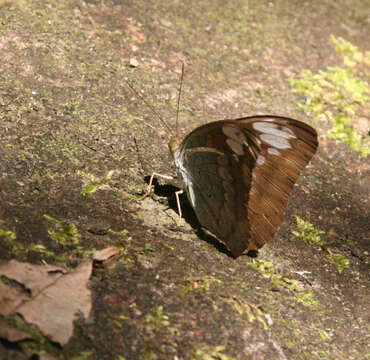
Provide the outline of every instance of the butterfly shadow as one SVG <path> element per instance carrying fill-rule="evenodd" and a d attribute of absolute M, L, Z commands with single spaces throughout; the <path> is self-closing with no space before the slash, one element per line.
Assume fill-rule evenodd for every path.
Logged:
<path fill-rule="evenodd" d="M 197 236 L 201 239 L 205 241 L 209 244 L 213 246 L 219 251 L 232 258 L 235 258 L 225 245 L 221 242 L 214 236 L 210 232 L 203 228 L 196 216 L 195 212 L 188 199 L 185 190 L 179 197 L 181 206 L 182 216 L 185 221 L 191 226 Z M 169 208 L 176 212 L 178 216 L 178 207 L 175 194 L 178 191 L 182 188 L 172 184 L 173 183 L 177 184 L 176 179 L 170 184 L 166 184 L 162 185 L 158 182 L 158 179 L 154 178 L 152 184 L 154 187 L 154 194 L 160 197 L 166 197 L 167 199 Z M 253 250 L 248 252 L 247 255 L 251 257 L 257 257 L 258 252 Z M 150 180 L 150 176 L 145 176 L 144 181 L 148 184 Z"/>

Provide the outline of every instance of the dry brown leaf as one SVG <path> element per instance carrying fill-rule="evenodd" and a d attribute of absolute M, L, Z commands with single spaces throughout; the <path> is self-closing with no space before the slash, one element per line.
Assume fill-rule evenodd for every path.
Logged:
<path fill-rule="evenodd" d="M 0 274 L 9 278 L 15 280 L 19 283 L 24 285 L 29 291 L 30 289 L 32 295 L 35 296 L 46 287 L 55 282 L 56 279 L 60 277 L 63 273 L 67 273 L 65 269 L 51 265 L 35 265 L 27 263 L 21 263 L 16 260 L 12 260 L 7 263 L 0 266 Z"/>
<path fill-rule="evenodd" d="M 89 316 L 91 309 L 91 291 L 86 287 L 92 271 L 92 262 L 90 261 L 83 263 L 70 273 L 62 274 L 63 269 L 47 265 L 41 266 L 22 263 L 13 260 L 8 263 L 0 266 L 0 274 L 6 276 L 19 282 L 31 291 L 32 297 L 28 297 L 23 294 L 19 302 L 20 291 L 4 284 L 7 296 L 0 296 L 0 309 L 4 306 L 8 307 L 7 313 L 9 314 L 9 305 L 13 300 L 14 304 L 10 312 L 22 314 L 27 322 L 37 325 L 41 332 L 52 340 L 64 345 L 68 342 L 73 333 L 73 323 L 75 316 L 78 312 L 82 313 L 85 317 Z"/>
<path fill-rule="evenodd" d="M 94 261 L 103 262 L 107 261 L 107 260 L 116 255 L 119 254 L 120 250 L 116 247 L 115 246 L 111 246 L 106 248 L 95 252 L 92 257 Z"/>
<path fill-rule="evenodd" d="M 51 286 L 46 289 L 30 301 L 21 306 L 17 311 L 23 315 L 27 322 L 33 323 L 37 325 L 43 334 L 51 338 L 52 340 L 64 345 L 68 342 L 73 333 L 73 323 L 76 313 L 81 312 L 85 318 L 89 316 L 91 309 L 91 291 L 86 287 L 92 271 L 92 262 L 84 262 L 73 272 L 65 275 L 60 278 Z"/>
<path fill-rule="evenodd" d="M 25 332 L 21 330 L 15 328 L 9 325 L 8 324 L 4 319 L 0 319 L 0 338 L 4 338 L 11 342 L 15 342 L 24 340 L 28 339 L 32 339 L 32 336 Z"/>
<path fill-rule="evenodd" d="M 15 312 L 17 307 L 24 301 L 28 299 L 28 296 L 23 293 L 19 290 L 10 286 L 5 285 L 1 280 L 0 282 L 0 315 L 6 316 L 10 314 Z"/>
<path fill-rule="evenodd" d="M 137 59 L 133 58 L 132 57 L 129 61 L 129 65 L 132 67 L 138 67 L 139 65 L 139 63 Z"/>

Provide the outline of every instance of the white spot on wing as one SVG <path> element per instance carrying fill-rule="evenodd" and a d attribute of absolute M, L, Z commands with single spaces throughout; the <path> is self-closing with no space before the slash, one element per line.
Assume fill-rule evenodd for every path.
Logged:
<path fill-rule="evenodd" d="M 265 162 L 266 158 L 264 156 L 260 155 L 257 157 L 257 164 L 259 165 L 263 165 Z"/>
<path fill-rule="evenodd" d="M 289 142 L 286 138 L 279 136 L 274 135 L 266 133 L 260 135 L 260 138 L 269 145 L 270 145 L 279 149 L 287 149 L 291 148 L 291 146 Z"/>
<path fill-rule="evenodd" d="M 278 156 L 282 154 L 276 149 L 274 148 L 268 148 L 267 151 L 270 155 L 274 155 Z"/>
<path fill-rule="evenodd" d="M 229 138 L 234 140 L 242 144 L 245 142 L 246 142 L 246 138 L 242 131 L 237 127 L 232 125 L 224 125 L 222 128 L 223 133 Z"/>
<path fill-rule="evenodd" d="M 285 126 L 271 122 L 257 122 L 253 123 L 253 128 L 263 133 L 269 134 L 277 136 L 288 139 L 291 138 L 296 138 L 296 136 L 293 131 L 289 128 Z"/>
<path fill-rule="evenodd" d="M 226 139 L 226 142 L 230 148 L 235 154 L 240 155 L 244 155 L 243 144 L 231 138 L 227 138 L 229 139 Z"/>

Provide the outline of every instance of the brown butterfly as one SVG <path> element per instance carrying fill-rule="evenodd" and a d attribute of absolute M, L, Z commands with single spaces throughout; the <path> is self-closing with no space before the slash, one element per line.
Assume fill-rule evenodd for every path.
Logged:
<path fill-rule="evenodd" d="M 300 121 L 285 117 L 266 115 L 264 116 L 254 116 L 231 120 L 221 120 L 197 127 L 182 140 L 175 134 L 169 142 L 169 147 L 183 182 L 189 200 L 201 225 L 210 231 L 227 246 L 233 256 L 237 257 L 251 250 L 256 250 L 261 247 L 273 237 L 281 225 L 292 189 L 302 170 L 312 158 L 318 147 L 317 133 L 312 127 Z M 180 91 L 184 72 L 183 67 Z"/>
<path fill-rule="evenodd" d="M 289 118 L 267 115 L 212 122 L 197 128 L 187 135 L 182 141 L 175 136 L 170 140 L 169 147 L 184 182 L 187 195 L 200 223 L 220 239 L 236 257 L 251 250 L 257 250 L 272 238 L 282 223 L 289 196 L 301 171 L 308 163 L 316 151 L 318 144 L 316 131 L 305 123 Z"/>

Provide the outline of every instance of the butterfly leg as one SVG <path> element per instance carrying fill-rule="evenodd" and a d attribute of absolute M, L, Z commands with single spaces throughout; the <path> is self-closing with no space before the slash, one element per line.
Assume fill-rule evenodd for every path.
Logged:
<path fill-rule="evenodd" d="M 182 217 L 182 213 L 180 201 L 179 196 L 180 195 L 183 193 L 183 190 L 180 190 L 175 192 L 176 199 L 178 210 L 180 220 Z"/>
<path fill-rule="evenodd" d="M 154 177 L 159 177 L 170 180 L 173 180 L 174 178 L 170 176 L 164 175 L 157 173 L 153 172 L 150 178 L 150 180 L 147 189 L 147 190 L 143 196 L 139 198 L 139 200 L 143 200 L 144 199 L 150 194 L 153 181 Z M 180 221 L 181 222 L 182 217 L 182 213 L 180 200 L 179 196 L 183 193 L 183 190 L 180 190 L 175 192 L 176 202 L 177 203 L 178 213 L 179 217 L 178 218 Z M 177 225 L 179 226 L 180 225 L 179 221 L 177 221 Z"/>
<path fill-rule="evenodd" d="M 162 177 L 162 178 L 170 180 L 174 178 L 173 177 L 153 172 L 150 178 L 149 184 L 148 185 L 147 190 L 144 195 L 139 198 L 139 202 L 140 201 L 144 199 L 150 194 L 153 181 L 154 177 Z"/>

